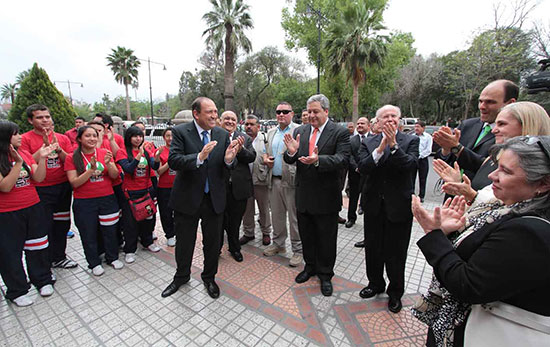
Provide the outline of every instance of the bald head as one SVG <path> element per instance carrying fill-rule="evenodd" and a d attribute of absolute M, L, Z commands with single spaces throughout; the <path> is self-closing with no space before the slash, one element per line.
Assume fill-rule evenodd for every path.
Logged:
<path fill-rule="evenodd" d="M 357 125 L 356 129 L 359 134 L 362 135 L 363 135 L 368 132 L 369 128 L 369 122 L 367 118 L 365 117 L 360 117 L 357 121 Z"/>
<path fill-rule="evenodd" d="M 488 84 L 481 92 L 478 102 L 478 107 L 480 111 L 480 118 L 483 122 L 492 123 L 496 120 L 497 115 L 504 106 L 511 103 L 516 102 L 519 95 L 519 89 L 517 85 L 508 80 L 497 80 Z"/>
<path fill-rule="evenodd" d="M 237 118 L 236 114 L 232 111 L 226 111 L 222 113 L 221 118 L 221 124 L 222 128 L 223 128 L 230 133 L 233 133 L 236 129 L 237 122 Z"/>

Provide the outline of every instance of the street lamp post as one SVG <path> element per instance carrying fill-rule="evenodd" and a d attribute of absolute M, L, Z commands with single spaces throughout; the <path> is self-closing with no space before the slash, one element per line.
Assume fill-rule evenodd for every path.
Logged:
<path fill-rule="evenodd" d="M 152 96 L 152 91 L 151 72 L 151 63 L 163 66 L 163 70 L 166 71 L 166 67 L 164 63 L 155 62 L 150 60 L 150 57 L 148 57 L 147 60 L 138 58 L 138 60 L 143 61 L 148 63 L 148 69 L 150 93 L 150 101 L 151 121 L 151 122 L 154 127 L 154 114 Z"/>
<path fill-rule="evenodd" d="M 54 85 L 56 85 L 56 83 L 64 83 L 68 85 L 69 95 L 70 101 L 72 107 L 73 103 L 72 94 L 70 85 L 73 84 L 80 84 L 81 87 L 83 87 L 83 83 L 79 82 L 72 82 L 69 80 L 65 81 L 54 81 Z"/>
<path fill-rule="evenodd" d="M 321 22 L 324 17 L 320 9 L 315 8 L 311 5 L 307 5 L 306 13 L 309 14 L 313 14 L 317 15 L 317 19 L 318 39 L 318 45 L 317 66 L 317 94 L 320 94 L 320 75 L 321 53 Z"/>

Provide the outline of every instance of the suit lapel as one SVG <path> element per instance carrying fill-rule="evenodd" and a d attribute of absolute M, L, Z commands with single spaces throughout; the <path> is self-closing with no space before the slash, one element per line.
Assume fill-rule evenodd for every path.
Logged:
<path fill-rule="evenodd" d="M 478 119 L 478 120 L 472 127 L 472 136 L 468 139 L 466 139 L 467 143 L 463 145 L 468 148 L 472 148 L 473 150 L 475 142 L 479 136 L 480 133 L 483 126 L 484 122 Z"/>
<path fill-rule="evenodd" d="M 382 134 L 377 134 L 377 135 L 369 137 L 366 140 L 366 145 L 370 153 L 372 154 L 377 147 L 379 146 L 382 139 Z"/>
<path fill-rule="evenodd" d="M 328 120 L 317 142 L 318 151 L 320 154 L 324 146 L 332 135 L 333 130 L 334 132 L 334 127 L 335 125 L 329 120 Z"/>
<path fill-rule="evenodd" d="M 308 156 L 309 154 L 309 140 L 311 132 L 311 126 L 307 126 L 304 130 L 302 136 L 301 134 L 300 143 L 300 148 L 301 148 L 305 149 L 301 151 L 303 156 Z"/>
<path fill-rule="evenodd" d="M 479 142 L 477 145 L 472 148 L 473 149 L 474 149 L 480 146 L 486 142 L 491 141 L 489 140 L 494 139 L 494 135 L 491 131 L 490 133 L 486 134 Z M 477 138 L 476 139 L 477 141 Z"/>
<path fill-rule="evenodd" d="M 191 122 L 187 129 L 186 129 L 189 134 L 189 136 L 195 144 L 199 150 L 200 151 L 201 150 L 203 146 L 202 141 L 202 135 L 199 135 L 199 134 L 195 125 L 194 122 Z"/>

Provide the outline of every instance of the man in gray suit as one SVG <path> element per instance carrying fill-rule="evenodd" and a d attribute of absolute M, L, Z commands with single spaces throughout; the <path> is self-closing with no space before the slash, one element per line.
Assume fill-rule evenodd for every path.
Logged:
<path fill-rule="evenodd" d="M 267 247 L 264 251 L 264 255 L 271 256 L 285 251 L 285 244 L 287 236 L 287 214 L 288 216 L 292 249 L 294 254 L 290 260 L 289 265 L 294 267 L 302 263 L 303 258 L 302 245 L 298 229 L 296 210 L 295 187 L 296 164 L 288 164 L 283 159 L 283 155 L 287 150 L 284 140 L 285 134 L 293 134 L 294 129 L 299 126 L 292 122 L 294 113 L 290 104 L 286 102 L 282 102 L 277 106 L 276 111 L 278 126 L 268 131 L 267 138 L 267 150 L 264 156 L 264 162 L 270 169 L 268 176 L 270 191 L 270 203 L 272 212 L 273 232 L 273 244 Z"/>
<path fill-rule="evenodd" d="M 246 210 L 243 219 L 243 235 L 239 240 L 240 244 L 243 245 L 254 239 L 255 222 L 254 219 L 256 202 L 257 203 L 259 212 L 259 222 L 262 235 L 262 244 L 268 246 L 271 242 L 271 219 L 269 201 L 268 179 L 269 169 L 263 162 L 263 156 L 266 152 L 267 137 L 265 133 L 260 132 L 260 126 L 258 118 L 254 115 L 248 115 L 245 122 L 245 133 L 252 138 L 252 144 L 256 153 L 256 158 L 254 163 L 249 164 L 252 175 L 253 187 L 253 196 L 248 199 Z"/>

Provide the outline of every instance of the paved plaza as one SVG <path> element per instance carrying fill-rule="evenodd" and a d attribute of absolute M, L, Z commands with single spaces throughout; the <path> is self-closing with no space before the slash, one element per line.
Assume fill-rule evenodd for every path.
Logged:
<path fill-rule="evenodd" d="M 406 273 L 406 294 L 403 299 L 404 308 L 398 315 L 387 311 L 387 296 L 383 295 L 367 300 L 361 299 L 358 293 L 366 284 L 364 249 L 354 248 L 354 243 L 362 239 L 363 221 L 361 215 L 358 223 L 349 230 L 340 224 L 338 239 L 338 254 L 333 281 L 334 293 L 332 297 L 324 297 L 320 292 L 318 279 L 313 279 L 303 284 L 295 284 L 294 279 L 302 268 L 292 268 L 287 265 L 292 253 L 269 257 L 263 256 L 259 229 L 256 239 L 243 247 L 244 262 L 238 263 L 231 258 L 225 246 L 220 259 L 217 279 L 222 295 L 216 300 L 209 297 L 200 279 L 203 258 L 200 231 L 194 255 L 191 281 L 169 298 L 161 298 L 160 293 L 170 282 L 175 271 L 174 248 L 167 247 L 158 222 L 156 231 L 162 250 L 158 254 L 139 249 L 136 262 L 116 271 L 105 264 L 105 274 L 100 277 L 93 276 L 87 266 L 78 235 L 68 241 L 68 255 L 80 265 L 74 270 L 54 270 L 57 277 L 54 296 L 41 298 L 33 287 L 29 295 L 36 301 L 31 307 L 19 308 L 2 298 L 0 302 L 0 346 L 9 346 L 265 346 L 422 346 L 427 328 L 413 318 L 409 309 L 420 293 L 426 290 L 431 277 L 431 270 L 415 243 L 424 232 L 414 223 L 408 255 Z M 425 203 L 432 209 L 436 203 Z M 288 240 L 287 251 L 291 250 Z"/>

